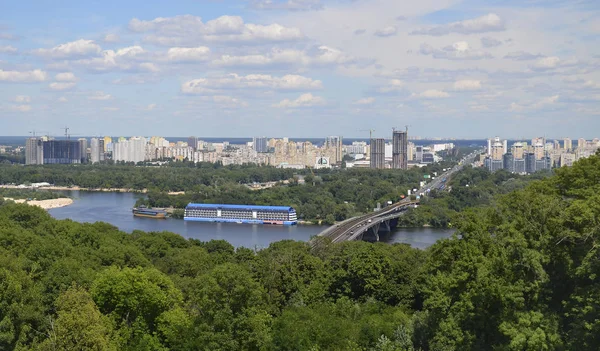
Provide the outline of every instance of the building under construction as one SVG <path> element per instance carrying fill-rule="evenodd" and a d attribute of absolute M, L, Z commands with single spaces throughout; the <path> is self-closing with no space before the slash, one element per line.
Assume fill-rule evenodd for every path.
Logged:
<path fill-rule="evenodd" d="M 399 131 L 393 130 L 392 147 L 392 169 L 408 169 L 408 131 Z"/>

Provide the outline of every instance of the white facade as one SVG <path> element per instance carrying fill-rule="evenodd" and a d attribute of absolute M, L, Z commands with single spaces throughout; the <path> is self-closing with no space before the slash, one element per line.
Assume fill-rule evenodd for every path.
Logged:
<path fill-rule="evenodd" d="M 92 138 L 90 142 L 90 161 L 92 164 L 97 163 L 103 160 L 104 158 L 103 156 L 104 150 L 103 144 L 102 146 L 98 138 Z"/>
<path fill-rule="evenodd" d="M 134 163 L 141 162 L 145 161 L 146 147 L 146 139 L 142 137 L 133 137 L 128 140 L 124 141 L 120 141 L 113 144 L 113 158 L 115 161 L 134 162 Z"/>

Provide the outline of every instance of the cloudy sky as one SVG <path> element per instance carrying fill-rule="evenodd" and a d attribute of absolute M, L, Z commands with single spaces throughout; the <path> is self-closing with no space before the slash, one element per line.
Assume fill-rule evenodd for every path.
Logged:
<path fill-rule="evenodd" d="M 393 127 L 402 128 L 408 124 L 412 136 L 469 138 L 499 135 L 506 137 L 600 137 L 600 0 L 229 0 L 149 1 L 130 0 L 124 1 L 3 1 L 0 6 L 0 135 L 27 135 L 30 130 L 59 136 L 64 125 L 78 135 L 255 136 L 321 137 L 326 135 L 367 136 L 370 128 L 376 136 L 389 136 Z"/>

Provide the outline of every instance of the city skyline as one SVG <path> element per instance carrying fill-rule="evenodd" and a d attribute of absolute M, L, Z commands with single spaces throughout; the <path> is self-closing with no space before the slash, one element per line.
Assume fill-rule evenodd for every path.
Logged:
<path fill-rule="evenodd" d="M 595 1 L 543 1 L 522 3 L 517 1 L 433 1 L 415 2 L 392 0 L 310 0 L 180 1 L 151 5 L 137 0 L 128 2 L 107 1 L 95 4 L 70 1 L 3 4 L 0 20 L 0 134 L 19 137 L 36 128 L 60 137 L 59 128 L 68 124 L 74 135 L 114 134 L 119 135 L 180 135 L 182 130 L 195 130 L 184 134 L 248 137 L 260 135 L 287 135 L 295 139 L 317 134 L 366 138 L 360 130 L 375 129 L 374 137 L 388 137 L 389 126 L 411 125 L 411 135 L 468 139 L 486 138 L 490 131 L 517 139 L 542 133 L 549 138 L 593 138 L 600 127 L 600 48 L 595 44 L 600 28 L 596 25 L 600 7 Z"/>

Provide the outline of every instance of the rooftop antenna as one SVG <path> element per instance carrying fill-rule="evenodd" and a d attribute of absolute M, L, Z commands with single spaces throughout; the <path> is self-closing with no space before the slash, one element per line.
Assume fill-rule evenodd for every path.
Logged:
<path fill-rule="evenodd" d="M 70 138 L 70 136 L 68 132 L 70 128 L 69 128 L 65 126 L 64 128 L 65 132 L 65 137 L 68 141 Z"/>

